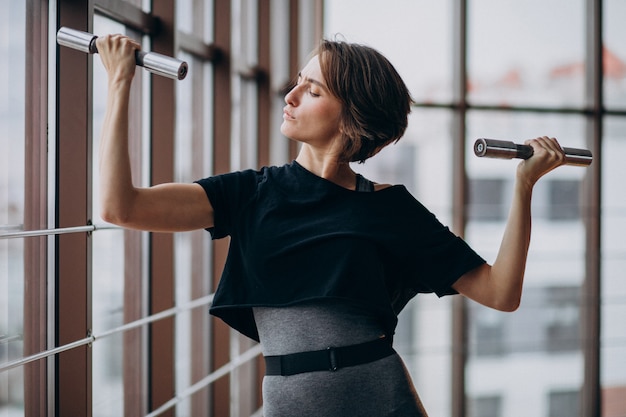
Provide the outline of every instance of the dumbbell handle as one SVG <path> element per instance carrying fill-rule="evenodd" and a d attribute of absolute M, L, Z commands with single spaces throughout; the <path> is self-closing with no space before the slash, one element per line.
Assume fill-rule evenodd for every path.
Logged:
<path fill-rule="evenodd" d="M 530 145 L 516 144 L 512 141 L 508 141 L 480 138 L 474 142 L 474 152 L 476 156 L 485 157 L 507 159 L 517 158 L 522 159 L 529 159 L 533 154 L 533 149 Z M 573 148 L 563 147 L 567 165 L 588 166 L 591 164 L 593 159 L 592 154 L 589 150 Z"/>
<path fill-rule="evenodd" d="M 159 75 L 174 79 L 182 80 L 186 77 L 188 70 L 188 66 L 186 62 L 177 59 L 153 52 L 146 52 L 138 50 L 135 53 L 136 65 L 140 66 L 153 73 Z M 57 40 L 58 44 L 64 46 L 83 52 L 91 54 L 98 53 L 96 42 L 97 36 L 90 33 L 77 30 L 65 27 L 61 27 L 57 33 Z"/>

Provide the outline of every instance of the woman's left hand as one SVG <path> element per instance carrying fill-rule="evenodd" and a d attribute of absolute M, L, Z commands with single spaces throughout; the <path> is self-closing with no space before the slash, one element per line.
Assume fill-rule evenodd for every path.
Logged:
<path fill-rule="evenodd" d="M 533 155 L 519 164 L 517 169 L 518 179 L 523 181 L 532 186 L 544 175 L 565 163 L 565 154 L 557 140 L 546 136 L 542 136 L 537 138 L 525 141 L 524 144 L 529 145 L 533 148 Z"/>
<path fill-rule="evenodd" d="M 525 141 L 524 143 L 533 147 L 533 156 L 519 163 L 517 170 L 517 179 L 511 208 L 500 248 L 493 266 L 486 264 L 466 273 L 454 283 L 453 288 L 462 294 L 486 306 L 503 311 L 513 311 L 517 309 L 520 303 L 528 250 L 530 242 L 531 224 L 531 199 L 533 186 L 541 177 L 559 166 L 565 164 L 565 154 L 556 139 L 545 136 Z"/>

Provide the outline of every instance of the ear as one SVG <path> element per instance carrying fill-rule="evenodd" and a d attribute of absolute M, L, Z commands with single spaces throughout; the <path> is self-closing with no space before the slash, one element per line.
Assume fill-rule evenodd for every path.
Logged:
<path fill-rule="evenodd" d="M 339 119 L 338 126 L 339 124 L 339 131 L 342 135 L 345 134 L 345 123 L 342 111 L 340 111 L 338 115 Z"/>

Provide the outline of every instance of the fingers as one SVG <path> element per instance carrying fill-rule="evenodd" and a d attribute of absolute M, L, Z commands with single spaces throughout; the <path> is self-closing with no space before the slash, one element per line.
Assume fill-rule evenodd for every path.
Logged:
<path fill-rule="evenodd" d="M 533 147 L 533 157 L 536 156 L 545 160 L 552 165 L 555 164 L 557 166 L 565 163 L 565 153 L 555 137 L 542 136 L 525 141 L 524 143 Z"/>
<path fill-rule="evenodd" d="M 543 136 L 523 142 L 527 145 L 530 145 L 533 149 L 533 156 L 521 162 L 518 166 L 518 173 L 525 182 L 531 185 L 540 179 L 544 175 L 561 165 L 565 164 L 566 160 L 565 154 L 557 140 L 554 138 Z"/>
<path fill-rule="evenodd" d="M 96 43 L 99 53 L 116 52 L 129 53 L 127 52 L 141 49 L 141 45 L 136 41 L 124 35 L 118 34 L 111 34 L 107 35 L 101 36 L 96 39 Z"/>
<path fill-rule="evenodd" d="M 135 51 L 141 49 L 141 45 L 136 41 L 126 36 L 118 34 L 101 36 L 96 39 L 96 46 L 102 62 L 110 77 L 124 79 L 132 79 L 135 72 Z"/>

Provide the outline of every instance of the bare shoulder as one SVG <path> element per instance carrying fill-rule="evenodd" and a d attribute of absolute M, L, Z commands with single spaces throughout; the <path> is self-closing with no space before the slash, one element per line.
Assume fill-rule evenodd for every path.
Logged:
<path fill-rule="evenodd" d="M 388 188 L 392 187 L 392 184 L 383 184 L 375 183 L 374 186 L 374 191 L 379 191 Z"/>

